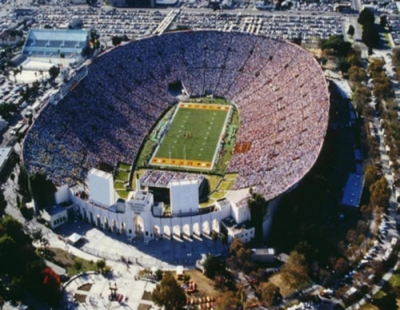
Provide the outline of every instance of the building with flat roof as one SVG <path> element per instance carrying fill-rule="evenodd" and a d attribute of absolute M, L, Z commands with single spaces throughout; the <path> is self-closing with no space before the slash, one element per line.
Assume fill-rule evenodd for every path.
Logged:
<path fill-rule="evenodd" d="M 42 218 L 47 224 L 47 225 L 53 229 L 65 223 L 68 219 L 68 215 L 67 208 L 63 207 L 59 205 L 56 205 L 49 208 L 40 211 L 40 214 Z"/>
<path fill-rule="evenodd" d="M 237 238 L 241 239 L 244 243 L 246 243 L 250 241 L 254 238 L 255 234 L 255 229 L 253 225 L 252 226 L 249 220 L 247 220 L 241 223 L 236 223 L 236 221 L 232 218 L 234 217 L 226 217 L 228 218 L 224 218 L 221 222 L 222 227 L 224 227 L 227 233 L 228 238 L 228 242 L 230 243 L 234 240 L 233 239 Z"/>
<path fill-rule="evenodd" d="M 23 55 L 33 57 L 59 58 L 62 53 L 65 58 L 75 58 L 82 55 L 83 51 L 89 45 L 89 35 L 88 30 L 78 29 L 80 30 L 62 29 L 31 29 L 28 34 L 23 50 Z"/>
<path fill-rule="evenodd" d="M 341 203 L 342 205 L 357 208 L 359 207 L 359 205 L 362 193 L 363 187 L 363 175 L 353 174 L 355 173 L 350 173 L 345 187 Z"/>
<path fill-rule="evenodd" d="M 3 176 L 5 172 L 9 159 L 11 156 L 13 152 L 13 147 L 3 147 L 1 148 L 0 149 L 0 175 Z"/>

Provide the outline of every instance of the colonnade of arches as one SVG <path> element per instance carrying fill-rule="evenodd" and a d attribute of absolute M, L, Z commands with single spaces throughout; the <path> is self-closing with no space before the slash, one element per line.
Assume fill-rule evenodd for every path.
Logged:
<path fill-rule="evenodd" d="M 127 232 L 127 226 L 125 222 L 121 221 L 111 220 L 106 217 L 102 217 L 99 215 L 94 215 L 93 212 L 83 209 L 81 213 L 82 215 L 84 220 L 93 225 L 99 228 L 105 229 L 115 233 L 122 234 L 126 234 Z"/>
<path fill-rule="evenodd" d="M 183 224 L 182 226 L 178 224 L 172 225 L 174 224 L 168 225 L 153 225 L 153 234 L 155 238 L 166 238 L 170 239 L 174 236 L 181 238 L 186 237 L 192 238 L 194 236 L 202 237 L 200 236 L 205 235 L 210 235 L 214 231 L 218 233 L 220 232 L 220 225 L 218 219 L 210 220 L 206 220 L 201 223 L 197 222 L 190 224 Z"/>
<path fill-rule="evenodd" d="M 94 215 L 92 211 L 88 211 L 82 207 L 81 213 L 85 221 L 99 228 L 120 234 L 133 234 L 137 237 L 164 238 L 170 239 L 174 237 L 182 238 L 185 237 L 191 238 L 194 236 L 200 237 L 203 235 L 210 235 L 214 231 L 218 233 L 220 232 L 220 225 L 218 219 L 208 219 L 201 222 L 196 221 L 190 224 L 186 223 L 181 225 L 175 223 L 163 224 L 160 220 L 160 225 L 155 225 L 146 232 L 143 219 L 140 215 L 135 215 L 132 220 L 133 222 L 133 232 L 131 229 L 127 229 L 127 223 L 124 221 L 119 221 L 98 215 Z"/>

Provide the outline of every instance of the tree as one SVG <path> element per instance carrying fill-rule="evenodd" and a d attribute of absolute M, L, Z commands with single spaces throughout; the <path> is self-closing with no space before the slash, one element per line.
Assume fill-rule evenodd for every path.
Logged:
<path fill-rule="evenodd" d="M 360 209 L 360 213 L 362 214 L 363 219 L 368 220 L 372 218 L 372 207 L 369 205 L 362 205 Z"/>
<path fill-rule="evenodd" d="M 153 291 L 152 295 L 152 299 L 155 304 L 160 307 L 165 307 L 166 310 L 170 310 L 179 309 L 185 304 L 186 300 L 186 296 L 184 291 L 182 287 L 178 283 L 170 272 L 166 272 L 163 277 L 163 278 Z"/>
<path fill-rule="evenodd" d="M 163 273 L 161 269 L 157 269 L 155 273 L 156 279 L 158 281 L 160 281 L 162 279 L 163 275 Z"/>
<path fill-rule="evenodd" d="M 234 238 L 234 239 L 230 246 L 230 254 L 231 254 L 227 261 L 231 268 L 243 269 L 244 272 L 250 272 L 253 267 L 254 267 L 252 262 L 251 261 L 251 256 L 252 254 L 251 250 L 246 248 L 242 240 L 238 238 Z"/>
<path fill-rule="evenodd" d="M 363 26 L 362 39 L 361 39 L 363 43 L 364 43 L 370 48 L 377 46 L 377 45 L 379 41 L 379 34 L 377 28 L 376 30 L 375 24 L 367 24 Z"/>
<path fill-rule="evenodd" d="M 60 72 L 60 68 L 56 66 L 52 66 L 49 70 L 49 74 L 52 80 L 55 80 L 59 74 Z"/>
<path fill-rule="evenodd" d="M 336 262 L 334 266 L 334 269 L 337 274 L 342 275 L 347 272 L 348 268 L 349 268 L 349 264 L 347 262 L 344 258 L 340 257 Z"/>
<path fill-rule="evenodd" d="M 362 41 L 370 48 L 371 48 L 377 45 L 379 41 L 379 35 L 378 31 L 375 26 L 375 17 L 373 11 L 367 8 L 365 8 L 360 14 L 357 22 L 363 26 Z"/>
<path fill-rule="evenodd" d="M 26 200 L 29 200 L 30 198 L 29 185 L 29 178 L 28 173 L 25 167 L 24 166 L 20 166 L 20 169 L 18 177 L 18 185 L 19 191 Z"/>
<path fill-rule="evenodd" d="M 265 303 L 267 307 L 271 307 L 276 299 L 280 296 L 280 288 L 271 282 L 262 282 L 257 288 L 257 292 L 261 297 L 261 301 Z"/>
<path fill-rule="evenodd" d="M 381 15 L 380 18 L 380 23 L 381 27 L 384 27 L 382 28 L 386 27 L 387 23 L 387 16 L 385 15 Z"/>
<path fill-rule="evenodd" d="M 368 224 L 364 221 L 362 220 L 358 220 L 357 225 L 357 232 L 360 234 L 366 234 L 369 228 Z"/>
<path fill-rule="evenodd" d="M 45 295 L 47 300 L 53 305 L 58 305 L 61 297 L 60 284 L 61 283 L 60 278 L 53 270 L 52 268 L 48 267 L 47 267 L 42 271 L 43 281 L 43 289 L 42 294 L 44 294 Z"/>
<path fill-rule="evenodd" d="M 215 304 L 217 310 L 233 310 L 240 309 L 241 307 L 241 299 L 238 293 L 236 292 L 231 291 L 227 291 L 221 295 L 217 300 Z"/>
<path fill-rule="evenodd" d="M 342 72 L 343 73 L 347 73 L 350 67 L 350 63 L 348 62 L 346 58 L 342 57 L 338 57 L 336 65 L 337 65 L 337 70 Z"/>
<path fill-rule="evenodd" d="M 228 238 L 226 234 L 222 234 L 221 237 L 221 244 L 226 245 L 228 242 Z"/>
<path fill-rule="evenodd" d="M 393 65 L 397 66 L 396 67 L 400 65 L 400 48 L 394 48 L 392 51 L 392 59 Z"/>
<path fill-rule="evenodd" d="M 301 241 L 295 246 L 294 250 L 298 252 L 299 254 L 303 254 L 307 265 L 311 265 L 317 258 L 318 248 L 312 245 L 307 241 Z"/>
<path fill-rule="evenodd" d="M 308 276 L 308 271 L 307 269 L 304 255 L 300 254 L 296 251 L 292 251 L 289 256 L 288 261 L 282 266 L 281 273 L 281 277 L 283 282 L 288 286 L 293 289 L 298 289 L 308 284 L 310 280 Z"/>
<path fill-rule="evenodd" d="M 231 255 L 236 255 L 240 249 L 245 247 L 244 243 L 243 242 L 240 238 L 234 238 L 230 246 L 229 250 Z"/>
<path fill-rule="evenodd" d="M 355 32 L 355 29 L 353 25 L 349 25 L 349 27 L 347 33 L 349 36 L 354 36 Z"/>
<path fill-rule="evenodd" d="M 388 185 L 388 183 L 385 177 L 381 177 L 381 178 L 372 185 L 371 185 L 370 189 L 371 195 L 370 200 L 372 205 L 375 206 L 379 206 L 385 208 L 389 207 L 389 200 L 391 195 L 391 191 Z"/>
<path fill-rule="evenodd" d="M 106 266 L 106 263 L 104 259 L 99 259 L 101 260 L 96 261 L 96 266 L 100 272 L 102 272 Z"/>
<path fill-rule="evenodd" d="M 42 230 L 40 229 L 38 229 L 34 231 L 33 232 L 31 235 L 32 238 L 34 243 L 35 242 L 41 243 L 43 236 Z"/>
<path fill-rule="evenodd" d="M 343 35 L 334 35 L 325 40 L 322 41 L 321 48 L 323 51 L 328 49 L 333 51 L 334 55 L 338 56 L 339 57 L 347 57 L 349 53 L 351 50 L 351 43 L 344 41 L 344 39 Z"/>
<path fill-rule="evenodd" d="M 212 241 L 217 242 L 218 238 L 218 233 L 214 231 L 212 231 L 211 237 Z"/>
<path fill-rule="evenodd" d="M 213 279 L 216 275 L 220 275 L 224 273 L 226 269 L 226 265 L 224 261 L 220 258 L 216 256 L 212 255 L 208 255 L 205 260 L 203 264 L 204 269 L 204 273 L 208 278 Z"/>
<path fill-rule="evenodd" d="M 357 22 L 363 26 L 364 26 L 368 24 L 374 24 L 375 20 L 375 17 L 373 11 L 367 8 L 364 8 L 360 13 L 360 14 L 357 21 L 359 21 Z"/>
<path fill-rule="evenodd" d="M 83 265 L 82 261 L 80 260 L 75 260 L 74 263 L 74 268 L 78 271 L 80 271 L 82 269 Z"/>
<path fill-rule="evenodd" d="M 369 88 L 361 84 L 359 84 L 354 92 L 353 91 L 352 99 L 356 107 L 358 113 L 361 114 L 364 109 L 364 108 L 369 101 L 371 97 L 371 92 Z"/>
<path fill-rule="evenodd" d="M 40 210 L 50 206 L 54 205 L 55 201 L 54 194 L 56 192 L 56 188 L 51 180 L 47 178 L 46 174 L 43 172 L 37 172 L 30 177 L 30 185 L 32 196 L 35 200 Z"/>
<path fill-rule="evenodd" d="M 253 193 L 250 199 L 248 199 L 247 203 L 250 210 L 251 220 L 252 225 L 255 227 L 255 239 L 258 240 L 262 240 L 263 234 L 263 226 L 262 228 L 264 218 L 266 214 L 268 203 L 263 196 L 257 193 Z"/>
<path fill-rule="evenodd" d="M 377 175 L 376 169 L 371 165 L 366 165 L 364 177 L 364 187 L 368 189 L 369 189 L 372 184 L 376 182 L 378 178 Z"/>
<path fill-rule="evenodd" d="M 7 206 L 7 201 L 5 199 L 3 191 L 0 190 L 0 219 L 4 214 L 5 216 L 5 210 Z"/>
<path fill-rule="evenodd" d="M 122 41 L 122 38 L 119 36 L 113 36 L 112 38 L 112 42 L 114 46 L 115 46 L 119 45 Z"/>
<path fill-rule="evenodd" d="M 358 82 L 360 83 L 367 80 L 367 72 L 362 68 L 356 65 L 352 65 L 348 70 L 349 78 L 350 81 L 354 82 Z"/>

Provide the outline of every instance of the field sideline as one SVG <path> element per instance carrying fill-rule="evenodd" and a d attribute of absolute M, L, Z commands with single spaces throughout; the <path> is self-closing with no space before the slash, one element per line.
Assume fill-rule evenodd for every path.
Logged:
<path fill-rule="evenodd" d="M 212 162 L 220 140 L 231 107 L 226 105 L 187 103 L 181 103 L 178 108 L 171 123 L 169 128 L 155 154 L 151 161 L 151 165 L 168 166 L 178 166 L 190 168 L 195 168 L 212 169 Z"/>

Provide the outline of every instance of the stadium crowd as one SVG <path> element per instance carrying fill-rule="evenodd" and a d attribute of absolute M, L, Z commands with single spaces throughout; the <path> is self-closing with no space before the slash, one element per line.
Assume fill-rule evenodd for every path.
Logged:
<path fill-rule="evenodd" d="M 152 170 L 147 170 L 140 179 L 140 184 L 144 186 L 153 187 L 160 187 L 164 188 L 168 186 L 171 181 L 186 180 L 198 180 L 199 187 L 205 178 L 204 175 L 191 173 L 181 172 L 164 171 Z"/>
<path fill-rule="evenodd" d="M 114 49 L 100 56 L 90 64 L 88 76 L 56 105 L 49 105 L 35 122 L 25 140 L 23 152 L 24 161 L 30 173 L 43 169 L 57 184 L 67 183 L 72 184 L 86 179 L 87 171 L 103 162 L 115 167 L 119 161 L 132 162 L 137 156 L 142 143 L 154 125 L 168 107 L 176 103 L 177 99 L 168 92 L 168 84 L 180 81 L 190 96 L 202 96 L 209 94 L 228 99 L 236 105 L 240 112 L 240 126 L 237 136 L 237 143 L 247 143 L 251 145 L 250 149 L 233 155 L 227 171 L 239 173 L 233 189 L 255 186 L 266 198 L 271 198 L 283 192 L 302 178 L 312 166 L 318 156 L 327 128 L 329 104 L 328 92 L 321 69 L 313 57 L 293 44 L 269 38 L 242 33 L 205 31 L 174 33 L 133 42 Z"/>

